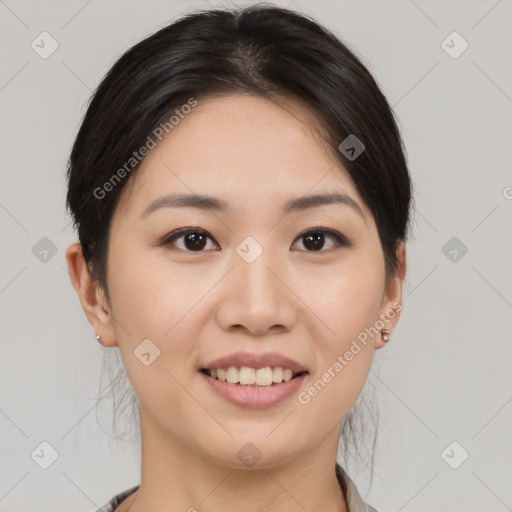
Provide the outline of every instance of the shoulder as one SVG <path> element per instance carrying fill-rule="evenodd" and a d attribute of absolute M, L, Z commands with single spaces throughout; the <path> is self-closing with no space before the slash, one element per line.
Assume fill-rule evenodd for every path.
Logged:
<path fill-rule="evenodd" d="M 339 464 L 336 464 L 336 474 L 344 493 L 348 508 L 348 512 L 378 512 L 376 509 L 364 501 L 359 492 L 355 484 L 344 470 Z"/>
<path fill-rule="evenodd" d="M 138 490 L 139 486 L 135 486 L 118 494 L 113 497 L 110 501 L 100 508 L 94 512 L 114 512 L 120 503 L 137 490 Z"/>

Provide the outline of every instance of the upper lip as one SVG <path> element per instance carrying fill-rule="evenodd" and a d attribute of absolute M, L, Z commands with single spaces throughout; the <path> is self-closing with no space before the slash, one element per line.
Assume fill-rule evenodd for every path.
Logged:
<path fill-rule="evenodd" d="M 239 368 L 243 366 L 258 369 L 268 367 L 279 367 L 291 369 L 295 373 L 307 371 L 305 367 L 299 363 L 285 356 L 278 353 L 254 354 L 246 352 L 238 352 L 214 360 L 205 364 L 199 369 L 225 369 L 231 367 L 237 367 Z"/>

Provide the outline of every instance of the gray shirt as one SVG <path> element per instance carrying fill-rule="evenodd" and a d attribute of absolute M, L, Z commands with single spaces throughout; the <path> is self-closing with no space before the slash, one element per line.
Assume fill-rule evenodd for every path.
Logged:
<path fill-rule="evenodd" d="M 339 464 L 336 464 L 336 475 L 343 491 L 347 502 L 349 512 L 377 512 L 377 510 L 363 500 L 358 491 L 354 483 Z M 140 487 L 136 486 L 117 494 L 109 502 L 95 512 L 114 512 L 119 504 Z"/>

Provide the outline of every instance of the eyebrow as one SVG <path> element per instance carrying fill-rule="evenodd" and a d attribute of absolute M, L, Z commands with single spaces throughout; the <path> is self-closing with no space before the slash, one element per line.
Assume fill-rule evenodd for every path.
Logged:
<path fill-rule="evenodd" d="M 151 203 L 144 211 L 141 215 L 141 218 L 146 216 L 155 211 L 162 208 L 188 207 L 208 211 L 226 212 L 231 211 L 229 204 L 225 201 L 212 196 L 195 194 L 191 195 L 183 194 L 173 194 L 158 198 Z M 362 209 L 358 203 L 348 195 L 340 193 L 324 193 L 300 197 L 287 201 L 283 207 L 283 213 L 287 214 L 292 212 L 301 211 L 325 205 L 336 204 L 347 206 L 354 210 L 365 220 L 365 217 Z"/>

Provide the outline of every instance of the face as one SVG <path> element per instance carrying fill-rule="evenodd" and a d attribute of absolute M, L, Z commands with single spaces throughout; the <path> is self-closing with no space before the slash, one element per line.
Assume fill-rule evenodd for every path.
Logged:
<path fill-rule="evenodd" d="M 401 279 L 393 278 L 386 289 L 384 259 L 375 222 L 347 173 L 304 119 L 305 112 L 289 100 L 286 110 L 262 98 L 239 95 L 202 101 L 150 152 L 123 191 L 111 224 L 107 279 L 112 314 L 98 328 L 106 344 L 118 345 L 140 406 L 141 420 L 146 428 L 159 433 L 196 456 L 230 467 L 242 467 L 238 451 L 250 441 L 261 456 L 259 467 L 272 467 L 313 452 L 325 442 L 336 443 L 340 423 L 358 396 L 367 377 L 375 349 L 383 346 L 380 329 L 392 329 L 398 318 L 396 307 L 401 298 Z M 250 354 L 245 365 L 291 367 L 292 363 L 256 357 L 275 354 L 298 363 L 307 372 L 289 381 L 260 388 L 216 381 L 201 372 L 219 358 L 241 353 Z M 176 194 L 193 197 L 208 196 L 213 200 L 192 205 L 193 201 L 154 201 Z M 338 200 L 306 200 L 312 195 L 338 194 Z M 251 380 L 251 370 L 241 371 Z"/>

